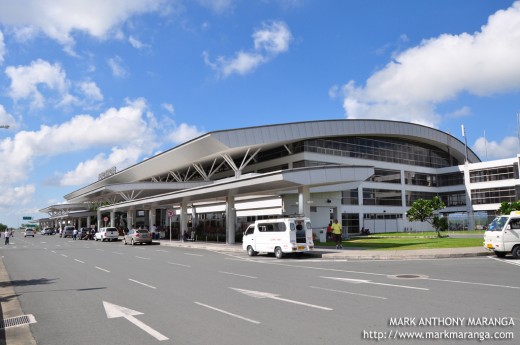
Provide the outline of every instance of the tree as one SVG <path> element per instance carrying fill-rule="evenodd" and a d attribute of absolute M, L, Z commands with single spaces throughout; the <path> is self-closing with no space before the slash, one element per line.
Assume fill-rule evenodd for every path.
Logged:
<path fill-rule="evenodd" d="M 435 214 L 438 211 L 446 207 L 442 200 L 436 195 L 432 200 L 420 199 L 416 200 L 412 205 L 410 209 L 406 213 L 407 220 L 411 222 L 417 221 L 430 223 L 434 228 L 436 232 L 438 237 L 442 237 L 441 236 L 439 231 L 447 229 L 447 220 Z"/>
<path fill-rule="evenodd" d="M 6 230 L 7 228 L 7 226 L 1 223 L 0 224 L 0 231 L 2 232 Z"/>
<path fill-rule="evenodd" d="M 498 209 L 498 213 L 502 215 L 509 215 L 512 211 L 516 211 L 520 210 L 520 201 L 516 201 L 511 203 L 507 202 L 502 202 L 500 208 Z"/>

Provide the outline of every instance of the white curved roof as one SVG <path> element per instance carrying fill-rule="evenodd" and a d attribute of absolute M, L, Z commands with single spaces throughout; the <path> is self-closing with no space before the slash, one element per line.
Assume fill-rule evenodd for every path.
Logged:
<path fill-rule="evenodd" d="M 66 200 L 76 200 L 82 196 L 109 185 L 125 183 L 134 183 L 200 162 L 205 162 L 218 158 L 225 153 L 231 156 L 242 155 L 249 149 L 253 150 L 260 147 L 267 149 L 296 141 L 307 139 L 340 136 L 384 136 L 411 140 L 431 145 L 448 152 L 460 161 L 464 162 L 465 152 L 464 143 L 449 134 L 439 130 L 420 125 L 403 122 L 380 120 L 352 120 L 340 119 L 279 124 L 226 130 L 210 132 L 125 169 L 111 176 L 84 187 L 65 196 Z M 468 148 L 468 162 L 481 162 L 476 154 Z"/>

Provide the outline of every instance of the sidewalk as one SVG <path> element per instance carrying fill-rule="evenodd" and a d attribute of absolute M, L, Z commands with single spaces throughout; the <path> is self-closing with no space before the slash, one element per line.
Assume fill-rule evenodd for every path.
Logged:
<path fill-rule="evenodd" d="M 336 249 L 328 247 L 321 247 L 317 245 L 314 251 L 307 253 L 307 255 L 322 259 L 333 260 L 389 260 L 412 259 L 456 258 L 495 255 L 494 253 L 486 250 L 482 247 L 449 248 L 413 250 L 372 250 L 353 248 Z M 188 242 L 163 240 L 159 240 L 160 244 L 164 246 L 169 246 L 198 249 L 203 249 L 213 251 L 238 252 L 245 252 L 242 248 L 240 243 L 232 244 L 208 242 Z"/>

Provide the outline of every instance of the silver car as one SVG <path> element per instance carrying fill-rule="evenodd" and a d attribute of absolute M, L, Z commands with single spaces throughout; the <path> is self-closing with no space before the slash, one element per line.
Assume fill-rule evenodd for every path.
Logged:
<path fill-rule="evenodd" d="M 123 236 L 123 241 L 125 245 L 129 243 L 134 246 L 137 243 L 146 243 L 151 244 L 152 242 L 152 238 L 150 233 L 148 230 L 138 229 L 133 229 Z"/>
<path fill-rule="evenodd" d="M 73 237 L 73 232 L 75 228 L 74 226 L 65 226 L 60 235 L 60 237 L 66 238 L 67 237 Z"/>

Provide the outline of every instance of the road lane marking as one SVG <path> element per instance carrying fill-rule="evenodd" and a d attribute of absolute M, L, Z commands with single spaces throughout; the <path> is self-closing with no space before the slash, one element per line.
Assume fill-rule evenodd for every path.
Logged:
<path fill-rule="evenodd" d="M 332 292 L 336 292 L 345 294 L 349 294 L 359 296 L 371 298 L 382 299 L 388 299 L 385 297 L 377 296 L 364 294 L 356 293 L 340 290 L 331 289 L 327 288 L 320 287 L 310 286 L 310 288 L 315 289 L 317 289 Z"/>
<path fill-rule="evenodd" d="M 507 260 L 491 257 L 487 257 L 490 259 L 498 261 L 504 263 L 520 266 L 520 261 L 512 261 L 505 259 Z"/>
<path fill-rule="evenodd" d="M 176 263 L 170 262 L 166 262 L 169 264 L 179 266 L 186 267 L 190 268 L 188 267 L 192 267 L 191 266 L 183 264 Z"/>
<path fill-rule="evenodd" d="M 137 258 L 145 260 L 150 260 L 150 258 L 138 256 L 134 256 Z"/>
<path fill-rule="evenodd" d="M 214 307 L 198 302 L 194 302 L 194 303 L 203 307 L 205 307 L 222 313 L 239 319 L 252 323 L 256 324 L 260 324 L 260 322 L 255 320 L 250 319 L 239 315 L 237 314 L 231 313 L 221 309 Z"/>
<path fill-rule="evenodd" d="M 110 271 L 97 266 L 95 266 L 95 268 L 101 270 L 105 272 L 110 273 Z"/>
<path fill-rule="evenodd" d="M 64 257 L 68 257 L 68 256 L 64 254 L 59 254 Z"/>
<path fill-rule="evenodd" d="M 219 273 L 231 275 L 243 277 L 255 279 L 257 279 L 257 277 L 245 275 L 239 274 L 228 272 L 222 271 L 218 271 Z"/>
<path fill-rule="evenodd" d="M 51 251 L 51 252 L 56 254 L 56 251 L 52 250 Z"/>
<path fill-rule="evenodd" d="M 149 285 L 145 283 L 135 280 L 129 278 L 128 280 L 129 280 L 138 284 L 154 289 L 155 289 L 157 288 L 151 285 Z"/>
<path fill-rule="evenodd" d="M 338 277 L 327 277 L 321 276 L 321 278 L 336 280 L 343 281 L 351 283 L 360 284 L 369 284 L 387 286 L 394 287 L 411 289 L 422 290 L 428 291 L 430 289 L 426 288 L 423 288 L 411 286 L 402 285 L 390 284 L 373 282 L 369 280 L 355 279 L 344 278 Z"/>
<path fill-rule="evenodd" d="M 164 250 L 155 250 L 158 252 L 164 252 L 168 253 L 170 251 Z"/>
<path fill-rule="evenodd" d="M 98 251 L 105 251 L 102 249 L 95 249 Z"/>
<path fill-rule="evenodd" d="M 139 328 L 155 338 L 160 341 L 168 340 L 169 338 L 163 335 L 149 326 L 134 317 L 136 315 L 142 315 L 143 313 L 127 308 L 104 301 L 103 302 L 107 318 L 115 318 L 122 317 L 126 319 Z"/>
<path fill-rule="evenodd" d="M 279 297 L 275 294 L 266 292 L 261 292 L 257 291 L 234 288 L 230 287 L 231 289 L 244 294 L 251 297 L 260 299 L 267 298 L 276 300 L 290 303 L 304 306 L 323 310 L 331 311 L 334 309 L 330 308 L 306 303 L 293 300 L 291 300 Z"/>
<path fill-rule="evenodd" d="M 199 254 L 185 253 L 184 254 L 184 255 L 197 256 L 201 257 L 204 255 Z"/>
<path fill-rule="evenodd" d="M 113 254 L 122 255 L 125 253 L 117 252 L 112 252 Z"/>
<path fill-rule="evenodd" d="M 76 261 L 81 263 L 85 263 L 85 262 L 77 259 L 73 259 Z"/>
<path fill-rule="evenodd" d="M 516 286 L 501 285 L 485 283 L 469 282 L 463 281 L 449 280 L 430 278 L 428 278 L 424 280 L 428 280 L 437 281 L 446 282 L 463 284 L 476 285 L 485 286 L 496 287 L 505 288 L 516 289 L 520 289 L 520 287 Z"/>

